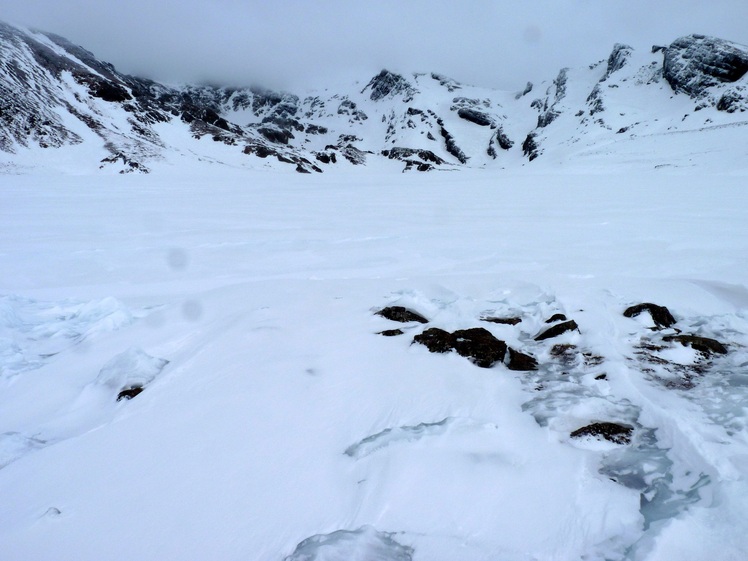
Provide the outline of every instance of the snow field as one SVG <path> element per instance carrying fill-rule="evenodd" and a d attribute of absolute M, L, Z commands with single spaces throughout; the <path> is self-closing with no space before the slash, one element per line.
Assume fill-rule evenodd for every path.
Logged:
<path fill-rule="evenodd" d="M 341 559 L 605 559 L 668 560 L 672 558 L 734 560 L 748 547 L 745 420 L 747 320 L 745 194 L 739 177 L 531 175 L 470 172 L 429 175 L 336 173 L 311 178 L 260 172 L 238 174 L 228 169 L 220 173 L 164 177 L 5 177 L 0 215 L 0 466 L 0 541 L 9 559 Z M 623 318 L 625 307 L 645 300 L 668 306 L 684 331 L 719 339 L 731 347 L 689 391 L 664 386 L 665 368 L 645 373 L 635 348 L 643 340 L 659 340 L 645 317 Z M 410 341 L 429 326 L 452 330 L 480 326 L 539 360 L 540 369 L 531 373 L 479 368 L 454 353 L 438 355 Z M 631 446 L 570 438 L 568 433 L 595 420 L 627 423 L 635 428 Z M 558 311 L 577 321 L 580 330 L 548 341 L 534 342 L 546 319 Z M 393 323 L 373 313 L 389 304 L 411 307 L 431 320 L 427 326 Z M 552 346 L 563 342 L 603 359 L 585 362 L 578 354 L 567 364 L 552 356 Z M 686 367 L 698 358 L 688 349 L 671 346 L 662 355 Z M 115 401 L 119 389 L 135 380 L 146 389 L 131 400 Z M 523 317 L 517 327 L 480 322 L 484 315 Z M 377 332 L 399 326 L 406 334 L 383 338 Z"/>

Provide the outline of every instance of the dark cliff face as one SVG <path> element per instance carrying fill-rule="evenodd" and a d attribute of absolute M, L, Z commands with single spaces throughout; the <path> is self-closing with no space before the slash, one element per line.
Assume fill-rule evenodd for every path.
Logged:
<path fill-rule="evenodd" d="M 748 72 L 748 47 L 742 47 L 724 40 L 700 35 L 691 35 L 676 40 L 664 50 L 663 75 L 675 92 L 685 93 L 694 98 L 700 98 L 707 94 L 710 87 L 736 82 Z"/>

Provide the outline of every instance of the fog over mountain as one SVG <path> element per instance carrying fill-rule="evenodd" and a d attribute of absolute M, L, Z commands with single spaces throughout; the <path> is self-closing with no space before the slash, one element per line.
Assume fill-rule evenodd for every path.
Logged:
<path fill-rule="evenodd" d="M 567 1 L 537 0 L 532 2 L 480 1 L 458 4 L 443 1 L 373 2 L 279 0 L 275 2 L 223 0 L 188 0 L 181 2 L 134 0 L 114 3 L 89 0 L 52 1 L 48 0 L 0 0 L 0 19 L 52 31 L 86 47 L 124 72 L 168 82 L 191 82 L 207 80 L 234 85 L 262 84 L 272 88 L 327 87 L 337 76 L 349 82 L 351 76 L 374 73 L 384 67 L 399 72 L 438 72 L 470 84 L 513 90 L 523 86 L 526 80 L 540 81 L 563 67 L 578 67 L 606 57 L 615 41 L 642 49 L 692 33 L 703 33 L 748 44 L 748 4 L 741 0 L 722 0 L 707 3 L 667 1 L 653 3 L 640 0 L 622 3 L 576 0 Z"/>

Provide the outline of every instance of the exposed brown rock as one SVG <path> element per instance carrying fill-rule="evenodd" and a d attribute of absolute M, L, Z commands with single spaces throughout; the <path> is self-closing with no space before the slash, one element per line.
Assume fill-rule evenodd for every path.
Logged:
<path fill-rule="evenodd" d="M 143 390 L 143 386 L 133 386 L 133 387 L 120 391 L 117 397 L 117 401 L 124 399 L 128 400 L 140 394 Z"/>
<path fill-rule="evenodd" d="M 497 339 L 489 331 L 484 328 L 473 328 L 469 329 L 455 331 L 452 335 L 452 343 L 453 347 L 460 355 L 468 358 L 478 366 L 485 368 L 489 368 L 497 362 L 503 362 L 507 350 L 507 346 L 505 342 Z"/>
<path fill-rule="evenodd" d="M 565 322 L 557 324 L 544 331 L 535 337 L 535 341 L 540 341 L 555 337 L 560 335 L 568 331 L 578 330 L 578 326 L 574 320 L 570 320 Z"/>
<path fill-rule="evenodd" d="M 563 314 L 562 313 L 559 313 L 555 314 L 545 321 L 546 324 L 553 323 L 557 321 L 566 321 L 567 317 Z"/>
<path fill-rule="evenodd" d="M 600 422 L 591 424 L 580 428 L 574 431 L 569 435 L 573 438 L 578 438 L 590 436 L 595 437 L 601 437 L 611 442 L 618 444 L 629 444 L 631 441 L 631 436 L 633 432 L 632 427 L 610 422 Z"/>
<path fill-rule="evenodd" d="M 666 328 L 673 325 L 677 322 L 670 312 L 666 307 L 657 305 L 652 303 L 644 303 L 628 307 L 624 312 L 624 317 L 635 317 L 645 311 L 649 312 L 657 328 Z"/>
<path fill-rule="evenodd" d="M 720 354 L 725 354 L 728 352 L 725 346 L 717 340 L 709 338 L 691 335 L 674 335 L 663 337 L 663 340 L 668 341 L 675 341 L 680 343 L 684 346 L 688 346 L 706 355 L 709 355 L 713 353 Z"/>
<path fill-rule="evenodd" d="M 484 368 L 489 368 L 498 363 L 503 363 L 508 351 L 509 355 L 507 366 L 510 370 L 518 370 L 525 371 L 537 369 L 537 362 L 533 357 L 509 348 L 504 341 L 498 339 L 486 329 L 480 327 L 455 331 L 453 334 L 438 328 L 429 328 L 422 333 L 414 337 L 414 343 L 424 344 L 431 352 L 442 353 L 454 350 L 459 354 L 469 359 L 478 366 Z"/>
<path fill-rule="evenodd" d="M 437 328 L 429 328 L 422 333 L 414 337 L 414 342 L 426 346 L 430 352 L 437 353 L 445 353 L 452 350 L 452 335 L 447 331 Z"/>
<path fill-rule="evenodd" d="M 378 312 L 376 314 L 390 320 L 405 323 L 411 322 L 428 323 L 428 320 L 416 312 L 401 306 L 390 306 L 384 308 Z"/>
<path fill-rule="evenodd" d="M 537 370 L 538 366 L 537 360 L 531 356 L 520 352 L 508 347 L 509 360 L 506 365 L 508 369 L 518 371 L 532 371 Z"/>

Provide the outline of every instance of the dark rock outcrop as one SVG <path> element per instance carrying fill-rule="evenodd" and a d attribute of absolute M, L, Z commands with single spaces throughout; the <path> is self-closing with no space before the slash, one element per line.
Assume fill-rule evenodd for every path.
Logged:
<path fill-rule="evenodd" d="M 80 82 L 87 85 L 91 94 L 108 102 L 122 102 L 132 99 L 132 97 L 125 88 L 115 82 L 98 79 L 92 79 L 89 77 L 82 77 Z"/>
<path fill-rule="evenodd" d="M 625 310 L 623 315 L 630 318 L 635 317 L 644 312 L 648 312 L 651 316 L 657 328 L 666 328 L 670 327 L 676 323 L 675 319 L 666 307 L 657 305 L 652 303 L 642 303 L 630 307 Z"/>
<path fill-rule="evenodd" d="M 664 50 L 663 75 L 675 92 L 683 92 L 696 99 L 706 96 L 710 87 L 735 82 L 743 77 L 748 71 L 748 48 L 717 38 L 694 34 L 677 39 Z"/>
<path fill-rule="evenodd" d="M 441 165 L 446 163 L 444 160 L 429 150 L 421 149 L 415 149 L 400 147 L 395 147 L 391 149 L 383 150 L 382 154 L 390 159 L 394 159 L 402 161 L 406 164 L 405 170 L 415 168 L 419 171 L 429 171 L 433 169 L 435 165 Z"/>
<path fill-rule="evenodd" d="M 337 159 L 334 152 L 319 152 L 315 154 L 315 159 L 325 164 L 336 163 Z"/>
<path fill-rule="evenodd" d="M 600 84 L 596 84 L 590 93 L 586 100 L 586 102 L 589 108 L 589 112 L 590 116 L 594 116 L 595 114 L 603 112 L 606 109 L 602 100 L 602 91 L 600 87 Z"/>
<path fill-rule="evenodd" d="M 445 142 L 445 147 L 448 153 L 455 157 L 461 164 L 467 164 L 468 158 L 457 144 L 451 133 L 445 128 L 444 121 L 430 110 L 429 114 L 436 119 L 440 134 Z"/>
<path fill-rule="evenodd" d="M 568 68 L 562 68 L 552 84 L 548 89 L 546 99 L 538 104 L 532 104 L 540 110 L 537 123 L 537 128 L 543 128 L 551 124 L 562 113 L 559 103 L 566 97 L 568 74 Z"/>
<path fill-rule="evenodd" d="M 131 399 L 140 394 L 143 390 L 143 386 L 134 386 L 120 391 L 117 397 L 117 401 L 120 401 L 124 399 L 127 400 Z"/>
<path fill-rule="evenodd" d="M 290 131 L 279 128 L 267 126 L 262 126 L 257 129 L 260 134 L 269 141 L 280 144 L 287 145 L 290 139 L 294 138 L 294 136 Z"/>
<path fill-rule="evenodd" d="M 632 47 L 622 44 L 615 44 L 611 53 L 608 58 L 607 63 L 606 73 L 600 81 L 602 82 L 607 80 L 613 73 L 623 68 L 630 58 L 633 51 Z"/>
<path fill-rule="evenodd" d="M 349 134 L 341 134 L 338 138 L 337 144 L 330 144 L 325 146 L 325 150 L 333 162 L 339 159 L 334 155 L 337 150 L 343 158 L 354 165 L 361 165 L 366 163 L 366 152 L 352 144 L 361 140 L 359 137 Z"/>
<path fill-rule="evenodd" d="M 626 445 L 630 443 L 633 431 L 632 427 L 610 422 L 598 422 L 582 427 L 574 431 L 569 435 L 573 438 L 596 437 L 601 437 L 616 444 Z"/>
<path fill-rule="evenodd" d="M 514 146 L 514 142 L 507 137 L 502 128 L 499 126 L 489 142 L 489 146 L 487 150 L 488 155 L 494 158 L 496 158 L 498 154 L 496 150 L 496 146 L 503 150 L 508 150 Z"/>
<path fill-rule="evenodd" d="M 737 87 L 735 89 L 725 92 L 719 99 L 716 105 L 716 109 L 729 113 L 733 113 L 736 111 L 744 111 L 748 110 L 748 87 L 741 88 Z"/>
<path fill-rule="evenodd" d="M 522 144 L 523 154 L 529 159 L 527 160 L 532 161 L 538 157 L 540 153 L 535 133 L 530 132 Z"/>
<path fill-rule="evenodd" d="M 356 104 L 347 98 L 344 98 L 338 107 L 337 112 L 338 115 L 345 115 L 349 116 L 352 122 L 361 122 L 367 120 L 368 116 L 362 110 L 358 109 Z"/>
<path fill-rule="evenodd" d="M 121 152 L 117 152 L 101 160 L 101 164 L 121 164 L 122 168 L 119 173 L 122 174 L 140 171 L 147 172 L 148 170 L 138 162 L 133 160 Z M 102 169 L 103 165 L 99 167 Z"/>
<path fill-rule="evenodd" d="M 389 320 L 404 323 L 414 322 L 423 323 L 428 323 L 428 320 L 416 312 L 401 306 L 388 306 L 377 312 L 376 315 L 379 315 Z"/>
<path fill-rule="evenodd" d="M 463 119 L 480 126 L 490 126 L 494 125 L 494 120 L 485 113 L 473 108 L 460 108 L 457 112 L 458 116 Z"/>
<path fill-rule="evenodd" d="M 385 97 L 403 94 L 404 101 L 411 101 L 415 92 L 413 86 L 402 76 L 389 71 L 384 68 L 379 74 L 372 78 L 370 82 L 364 87 L 361 93 L 363 93 L 370 88 L 370 100 L 377 101 Z"/>

